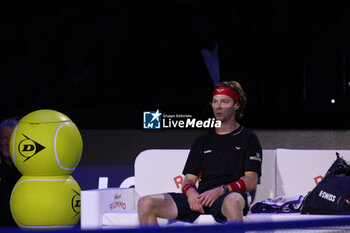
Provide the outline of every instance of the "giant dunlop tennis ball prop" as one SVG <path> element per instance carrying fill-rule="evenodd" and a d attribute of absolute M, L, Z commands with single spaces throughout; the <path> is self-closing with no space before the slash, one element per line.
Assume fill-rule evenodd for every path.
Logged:
<path fill-rule="evenodd" d="M 22 174 L 34 176 L 68 175 L 72 173 L 80 160 L 82 152 L 83 144 L 80 132 L 74 123 L 65 115 L 59 112 L 52 110 L 37 110 L 26 115 L 21 119 L 12 134 L 10 142 L 10 152 L 15 165 Z"/>
<path fill-rule="evenodd" d="M 17 182 L 12 191 L 10 202 L 11 212 L 14 219 L 18 226 L 22 228 L 58 228 L 73 227 L 80 219 L 80 194 L 81 190 L 77 182 L 73 178 L 72 176 L 22 176 Z"/>

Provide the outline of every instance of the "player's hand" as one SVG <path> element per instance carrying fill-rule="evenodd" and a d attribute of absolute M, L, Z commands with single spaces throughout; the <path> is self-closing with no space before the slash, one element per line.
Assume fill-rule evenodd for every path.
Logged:
<path fill-rule="evenodd" d="M 211 189 L 207 191 L 200 194 L 199 197 L 200 202 L 202 206 L 206 206 L 211 207 L 216 200 L 224 193 L 224 190 L 220 187 L 216 187 L 218 188 Z"/>
<path fill-rule="evenodd" d="M 199 213 L 204 213 L 204 210 L 200 200 L 199 199 L 199 193 L 194 189 L 192 188 L 187 191 L 188 202 L 190 206 L 191 210 L 201 212 Z"/>

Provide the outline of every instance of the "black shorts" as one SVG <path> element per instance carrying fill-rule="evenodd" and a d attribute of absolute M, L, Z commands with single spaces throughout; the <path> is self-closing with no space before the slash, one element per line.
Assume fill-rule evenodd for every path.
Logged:
<path fill-rule="evenodd" d="M 198 218 L 201 213 L 196 211 L 191 210 L 191 209 L 187 200 L 187 196 L 185 194 L 179 193 L 169 193 L 175 202 L 178 210 L 178 216 L 175 218 L 178 220 L 188 222 L 193 222 Z M 217 222 L 226 222 L 226 217 L 222 214 L 221 209 L 221 208 L 224 198 L 232 192 L 228 192 L 218 198 L 211 207 L 204 207 L 205 214 L 211 214 Z M 239 191 L 233 191 L 241 194 L 245 201 L 245 206 L 243 210 L 243 216 L 247 215 L 249 208 L 247 197 L 247 194 L 243 192 Z"/>

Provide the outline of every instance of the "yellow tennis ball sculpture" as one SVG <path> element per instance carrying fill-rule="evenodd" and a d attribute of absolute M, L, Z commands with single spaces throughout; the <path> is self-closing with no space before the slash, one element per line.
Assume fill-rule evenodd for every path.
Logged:
<path fill-rule="evenodd" d="M 72 176 L 22 176 L 16 184 L 12 192 L 10 202 L 11 212 L 14 219 L 18 226 L 22 228 L 34 229 L 39 228 L 64 228 L 72 227 L 77 224 L 80 218 L 80 194 L 81 190 L 77 182 L 73 178 Z"/>
<path fill-rule="evenodd" d="M 12 134 L 10 144 L 10 150 L 13 161 L 18 170 L 24 175 L 39 176 L 47 176 L 68 175 L 72 173 L 79 162 L 82 154 L 83 143 L 81 135 L 76 125 L 65 115 L 59 112 L 52 110 L 45 109 L 35 111 L 28 114 L 21 119 Z"/>

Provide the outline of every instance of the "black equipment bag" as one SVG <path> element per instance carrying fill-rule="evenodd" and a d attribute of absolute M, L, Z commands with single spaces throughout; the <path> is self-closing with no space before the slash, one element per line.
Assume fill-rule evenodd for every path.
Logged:
<path fill-rule="evenodd" d="M 336 153 L 337 158 L 329 169 L 324 177 L 313 190 L 309 192 L 303 201 L 303 206 L 301 212 L 303 214 L 331 214 L 335 215 L 340 214 L 350 214 L 350 166 L 346 162 L 346 161 L 339 156 L 339 153 Z"/>

